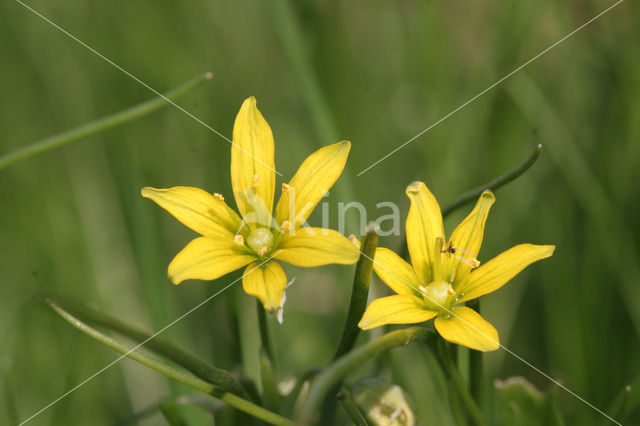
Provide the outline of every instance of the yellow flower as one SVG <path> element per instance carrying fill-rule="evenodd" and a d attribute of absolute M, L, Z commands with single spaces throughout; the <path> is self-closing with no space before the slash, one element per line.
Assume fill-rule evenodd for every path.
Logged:
<path fill-rule="evenodd" d="M 404 324 L 419 323 L 435 317 L 434 324 L 440 335 L 448 341 L 482 351 L 499 349 L 498 331 L 475 311 L 461 304 L 497 290 L 531 263 L 552 256 L 555 246 L 522 244 L 509 249 L 481 266 L 476 257 L 481 247 L 486 219 L 495 198 L 491 191 L 485 191 L 480 197 L 474 209 L 456 228 L 447 242 L 444 233 L 441 210 L 434 196 L 422 182 L 413 182 L 406 189 L 411 205 L 406 224 L 407 242 L 412 266 L 389 249 L 377 248 L 374 260 L 374 271 L 397 295 L 376 299 L 369 305 L 358 326 L 366 330 L 386 324 Z"/>
<path fill-rule="evenodd" d="M 282 184 L 282 194 L 272 215 L 276 183 L 274 159 L 274 141 L 271 129 L 257 107 L 255 98 L 250 97 L 242 105 L 234 123 L 231 159 L 231 181 L 240 216 L 226 204 L 223 196 L 217 193 L 211 194 L 201 189 L 190 187 L 175 187 L 167 189 L 142 188 L 142 195 L 154 201 L 185 225 L 201 235 L 192 241 L 173 259 L 168 268 L 169 277 L 175 285 L 187 279 L 212 280 L 246 266 L 243 282 L 244 291 L 260 300 L 268 311 L 273 312 L 279 307 L 287 279 L 283 269 L 275 258 L 297 266 L 308 267 L 330 264 L 351 264 L 357 261 L 359 252 L 351 241 L 336 231 L 306 226 L 306 220 L 318 203 L 339 177 L 345 165 L 351 144 L 345 141 L 319 149 L 304 161 L 290 182 Z"/>

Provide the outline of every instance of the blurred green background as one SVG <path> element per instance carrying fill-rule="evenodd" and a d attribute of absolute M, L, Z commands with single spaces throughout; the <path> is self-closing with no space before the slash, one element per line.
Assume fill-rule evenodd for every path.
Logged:
<path fill-rule="evenodd" d="M 635 2 L 625 2 L 363 175 L 356 174 L 612 4 L 604 1 L 541 2 L 347 1 L 72 2 L 31 0 L 28 4 L 154 88 L 163 92 L 205 71 L 213 71 L 215 79 L 176 102 L 228 137 L 241 101 L 252 94 L 276 134 L 276 168 L 289 178 L 305 157 L 317 148 L 346 138 L 354 143 L 346 170 L 328 200 L 334 228 L 338 201 L 362 201 L 371 219 L 390 212 L 375 205 L 387 200 L 399 204 L 403 223 L 409 207 L 403 188 L 413 180 L 424 180 L 444 206 L 463 192 L 513 168 L 540 142 L 546 149 L 532 170 L 497 193 L 497 202 L 487 223 L 482 262 L 520 242 L 557 244 L 555 256 L 530 268 L 497 293 L 483 298 L 483 314 L 498 328 L 503 345 L 600 408 L 607 409 L 613 397 L 640 372 L 640 192 L 640 51 L 639 8 Z M 195 234 L 139 194 L 142 186 L 192 185 L 230 196 L 230 144 L 170 105 L 150 116 L 0 171 L 0 364 L 4 377 L 0 424 L 26 418 L 116 358 L 116 353 L 77 331 L 30 299 L 34 290 L 70 296 L 128 320 L 159 329 L 238 276 L 172 286 L 166 277 L 166 265 Z M 149 91 L 14 1 L 0 3 L 0 154 L 153 97 Z M 354 267 L 326 267 L 303 270 L 288 266 L 287 274 L 298 278 L 289 291 L 283 326 L 271 320 L 280 379 L 285 379 L 331 359 L 344 322 Z M 132 361 L 124 359 L 31 421 L 29 425 L 112 424 L 172 394 L 190 392 Z M 238 369 L 244 356 L 246 374 L 256 375 L 255 303 L 236 286 L 170 328 L 165 335 L 223 368 Z M 421 424 L 452 425 L 441 375 L 432 371 L 433 361 L 424 347 L 414 346 L 392 350 L 377 373 L 405 387 Z M 543 391 L 552 383 L 503 350 L 486 355 L 487 383 L 521 374 Z M 558 402 L 569 424 L 605 424 L 605 418 L 569 394 L 558 391 Z M 242 344 L 234 343 L 233 313 L 239 312 Z M 446 220 L 449 231 L 470 209 L 469 205 Z M 397 250 L 402 238 L 387 237 L 380 244 Z M 372 289 L 378 296 L 386 291 L 376 278 Z M 157 414 L 139 424 L 162 424 Z M 352 380 L 381 366 L 367 365 Z M 318 211 L 309 222 L 320 225 Z"/>

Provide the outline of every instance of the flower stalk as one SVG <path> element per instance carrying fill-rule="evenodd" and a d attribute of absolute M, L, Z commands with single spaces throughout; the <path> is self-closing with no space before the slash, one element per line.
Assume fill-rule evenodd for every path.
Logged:
<path fill-rule="evenodd" d="M 163 97 L 156 97 L 122 111 L 102 117 L 56 135 L 52 135 L 0 157 L 0 170 L 18 162 L 22 161 L 79 140 L 127 123 L 142 117 L 170 104 L 167 100 L 172 101 L 194 90 L 213 78 L 213 73 L 207 72 L 165 93 Z"/>
<path fill-rule="evenodd" d="M 485 426 L 486 424 L 480 409 L 469 392 L 463 378 L 455 366 L 449 344 L 443 339 L 438 339 L 438 348 L 441 361 L 445 371 L 460 401 L 476 426 Z"/>
<path fill-rule="evenodd" d="M 484 373 L 483 358 L 483 354 L 481 351 L 469 350 L 469 384 L 471 395 L 479 406 L 483 406 Z M 466 302 L 466 306 L 480 314 L 480 303 L 478 298 L 470 301 Z"/>

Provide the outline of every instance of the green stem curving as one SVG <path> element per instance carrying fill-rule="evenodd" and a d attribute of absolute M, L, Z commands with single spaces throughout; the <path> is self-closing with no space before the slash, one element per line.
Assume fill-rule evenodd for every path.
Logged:
<path fill-rule="evenodd" d="M 290 420 L 259 406 L 198 377 L 189 371 L 177 368 L 155 357 L 138 350 L 139 345 L 132 347 L 126 345 L 90 326 L 73 315 L 51 299 L 45 299 L 45 303 L 66 321 L 84 333 L 128 357 L 164 375 L 193 388 L 216 397 L 231 406 L 273 425 L 282 425 L 289 426 L 293 424 Z"/>
<path fill-rule="evenodd" d="M 421 327 L 410 327 L 404 329 L 391 332 L 370 341 L 346 354 L 328 366 L 313 380 L 307 397 L 297 415 L 297 423 L 303 425 L 309 424 L 317 420 L 318 410 L 329 391 L 349 373 L 356 369 L 366 361 L 386 350 L 397 346 L 404 345 L 417 341 L 424 341 L 431 333 L 428 329 Z"/>
<path fill-rule="evenodd" d="M 0 170 L 19 162 L 68 144 L 112 128 L 124 124 L 151 113 L 170 104 L 167 100 L 172 101 L 197 88 L 214 77 L 212 73 L 207 72 L 167 92 L 161 97 L 156 97 L 122 111 L 102 117 L 56 135 L 50 136 L 6 154 L 0 156 Z"/>

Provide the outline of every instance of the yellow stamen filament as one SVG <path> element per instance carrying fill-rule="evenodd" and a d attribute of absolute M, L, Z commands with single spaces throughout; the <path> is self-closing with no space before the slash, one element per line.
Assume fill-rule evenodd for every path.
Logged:
<path fill-rule="evenodd" d="M 234 240 L 235 243 L 239 245 L 244 245 L 244 239 L 242 235 L 235 235 Z"/>
<path fill-rule="evenodd" d="M 215 199 L 219 200 L 220 201 L 224 201 L 224 197 L 219 193 L 214 193 L 213 195 Z"/>
<path fill-rule="evenodd" d="M 259 186 L 260 184 L 260 176 L 259 174 L 255 174 L 253 177 L 252 186 L 255 188 Z"/>
<path fill-rule="evenodd" d="M 447 288 L 447 292 L 449 296 L 451 296 L 455 295 L 455 291 L 450 283 L 449 286 Z"/>
<path fill-rule="evenodd" d="M 433 260 L 433 281 L 441 281 L 441 275 L 442 270 L 441 265 L 442 249 L 444 242 L 443 238 L 437 237 L 435 244 L 435 252 Z"/>
<path fill-rule="evenodd" d="M 286 183 L 282 183 L 282 192 L 285 193 L 289 193 L 291 189 L 291 187 L 290 185 Z"/>
<path fill-rule="evenodd" d="M 283 232 L 288 232 L 293 229 L 293 227 L 290 221 L 284 221 L 282 224 L 282 228 Z"/>

